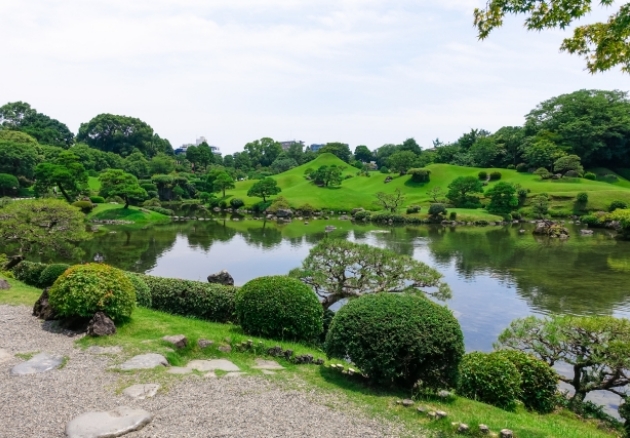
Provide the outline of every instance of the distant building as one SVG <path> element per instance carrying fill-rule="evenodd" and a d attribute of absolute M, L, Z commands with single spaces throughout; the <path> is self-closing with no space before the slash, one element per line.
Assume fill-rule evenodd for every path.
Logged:
<path fill-rule="evenodd" d="M 309 150 L 313 152 L 317 152 L 326 145 L 324 144 L 311 144 L 308 148 Z"/>
<path fill-rule="evenodd" d="M 283 151 L 288 151 L 293 145 L 300 144 L 303 146 L 303 141 L 298 141 L 293 140 L 289 141 L 284 141 L 280 142 L 280 146 L 281 145 Z"/>
<path fill-rule="evenodd" d="M 182 145 L 178 148 L 173 151 L 177 155 L 181 154 L 185 154 L 188 148 L 189 147 L 194 145 L 192 143 L 188 143 Z M 203 143 L 204 143 L 208 144 L 206 139 L 204 136 L 200 136 L 202 137 L 197 138 L 195 143 L 194 146 L 198 146 Z M 220 148 L 216 146 L 209 145 L 210 148 L 214 154 L 220 154 Z"/>

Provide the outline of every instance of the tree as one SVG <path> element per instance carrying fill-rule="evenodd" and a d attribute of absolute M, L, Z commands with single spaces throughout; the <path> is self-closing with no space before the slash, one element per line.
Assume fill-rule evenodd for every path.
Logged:
<path fill-rule="evenodd" d="M 448 187 L 448 192 L 446 196 L 456 207 L 467 208 L 476 208 L 480 206 L 479 198 L 474 195 L 483 193 L 483 183 L 477 178 L 472 176 L 464 177 L 463 176 L 457 178 L 451 182 Z"/>
<path fill-rule="evenodd" d="M 358 244 L 343 240 L 325 239 L 312 248 L 300 268 L 292 270 L 289 275 L 299 279 L 312 287 L 321 300 L 323 307 L 327 309 L 340 300 L 356 298 L 366 294 L 385 292 L 423 292 L 443 300 L 451 297 L 449 286 L 441 281 L 443 277 L 438 271 L 408 256 L 364 244 Z M 421 291 L 420 288 L 433 288 L 433 291 Z"/>
<path fill-rule="evenodd" d="M 266 198 L 277 194 L 281 192 L 281 188 L 278 186 L 276 181 L 272 177 L 267 177 L 257 182 L 248 190 L 247 195 L 249 197 L 259 197 L 263 198 L 263 202 L 266 202 Z"/>
<path fill-rule="evenodd" d="M 9 196 L 14 195 L 18 192 L 19 186 L 19 182 L 17 178 L 13 175 L 4 173 L 0 173 L 0 192 L 1 196 Z"/>
<path fill-rule="evenodd" d="M 630 19 L 630 4 L 625 4 L 620 7 L 619 11 L 611 15 L 606 23 L 600 22 L 579 26 L 574 29 L 572 37 L 564 39 L 560 49 L 569 53 L 581 55 L 586 59 L 587 70 L 591 73 L 602 72 L 620 64 L 623 72 L 630 73 L 630 34 L 627 23 Z M 563 29 L 591 12 L 591 0 L 488 0 L 485 9 L 474 9 L 474 23 L 477 28 L 480 40 L 486 39 L 492 30 L 502 25 L 505 16 L 509 14 L 526 14 L 525 25 L 528 30 L 538 30 L 558 28 Z M 613 4 L 613 0 L 601 0 L 600 5 L 608 6 Z"/>
<path fill-rule="evenodd" d="M 384 209 L 388 210 L 392 213 L 395 213 L 398 209 L 404 203 L 405 197 L 401 190 L 398 188 L 391 194 L 380 192 L 375 194 L 376 198 L 377 198 L 375 202 Z"/>
<path fill-rule="evenodd" d="M 318 155 L 326 153 L 330 153 L 336 156 L 348 164 L 352 155 L 348 145 L 344 143 L 336 142 L 332 142 L 328 143 L 318 151 Z"/>
<path fill-rule="evenodd" d="M 517 191 L 513 184 L 504 182 L 500 182 L 486 192 L 486 196 L 490 196 L 490 202 L 487 207 L 488 212 L 503 216 L 510 214 L 518 205 L 518 199 L 516 195 Z"/>
<path fill-rule="evenodd" d="M 109 169 L 101 174 L 98 179 L 101 183 L 99 194 L 105 198 L 116 196 L 121 197 L 125 202 L 124 208 L 127 209 L 132 202 L 145 200 L 148 196 L 146 190 L 140 186 L 136 177 L 119 169 Z"/>
<path fill-rule="evenodd" d="M 364 162 L 368 162 L 373 161 L 374 158 L 372 152 L 364 145 L 360 145 L 356 147 L 354 152 L 354 156 L 356 160 Z"/>
<path fill-rule="evenodd" d="M 7 142 L 14 143 L 27 144 L 35 146 L 38 145 L 37 140 L 33 137 L 24 132 L 6 129 L 0 129 L 0 142 Z"/>
<path fill-rule="evenodd" d="M 59 254 L 67 256 L 72 254 L 77 248 L 76 244 L 89 237 L 85 231 L 84 216 L 79 209 L 61 200 L 46 199 L 34 200 L 14 201 L 0 209 L 0 239 L 6 246 L 16 250 L 18 254 L 23 255 L 36 248 L 40 251 L 51 250 Z"/>
<path fill-rule="evenodd" d="M 89 146 L 105 152 L 112 152 L 125 157 L 137 150 L 147 157 L 152 157 L 160 152 L 172 154 L 173 150 L 168 140 L 162 139 L 154 132 L 153 128 L 143 121 L 137 118 L 108 114 L 100 114 L 86 123 L 81 123 L 77 136 L 77 141 L 85 143 Z"/>
<path fill-rule="evenodd" d="M 554 172 L 563 173 L 563 174 L 572 171 L 576 173 L 581 176 L 583 174 L 584 170 L 581 164 L 580 156 L 575 155 L 568 155 L 561 157 L 554 162 Z"/>
<path fill-rule="evenodd" d="M 501 149 L 502 148 L 505 153 L 506 161 L 515 166 L 519 163 L 519 158 L 522 151 L 522 147 L 525 135 L 524 127 L 516 126 L 506 126 L 501 128 L 492 135 Z"/>
<path fill-rule="evenodd" d="M 223 194 L 223 198 L 225 198 L 227 189 L 233 189 L 235 186 L 234 180 L 226 171 L 222 171 L 214 178 L 213 185 L 213 191 L 222 192 Z"/>
<path fill-rule="evenodd" d="M 548 169 L 544 167 L 540 167 L 533 172 L 534 174 L 540 176 L 541 180 L 543 180 L 551 178 L 553 175 Z"/>
<path fill-rule="evenodd" d="M 623 388 L 630 383 L 628 372 L 630 368 L 630 320 L 605 316 L 593 316 L 583 317 L 554 315 L 546 318 L 529 317 L 515 320 L 499 337 L 496 348 L 509 348 L 534 354 L 551 366 L 561 362 L 570 365 L 573 370 L 573 377 L 560 376 L 560 380 L 572 386 L 575 391 L 571 399 L 576 409 L 589 392 L 600 390 L 612 392 L 625 398 L 626 394 Z"/>
<path fill-rule="evenodd" d="M 173 158 L 163 153 L 159 153 L 149 161 L 149 170 L 151 175 L 158 174 L 167 174 L 173 172 L 175 169 L 175 162 Z"/>
<path fill-rule="evenodd" d="M 266 137 L 246 144 L 244 148 L 245 152 L 247 152 L 250 158 L 253 167 L 261 166 L 264 167 L 269 167 L 282 152 L 282 148 L 279 142 L 277 142 L 271 138 Z"/>
<path fill-rule="evenodd" d="M 214 154 L 209 146 L 206 142 L 202 142 L 199 146 L 189 146 L 186 151 L 186 158 L 193 166 L 193 172 L 202 171 L 206 169 L 208 165 L 214 163 Z"/>
<path fill-rule="evenodd" d="M 414 167 L 414 163 L 417 157 L 417 155 L 410 151 L 401 151 L 393 153 L 388 159 L 387 164 L 390 170 L 397 172 L 402 175 L 410 168 Z"/>
<path fill-rule="evenodd" d="M 39 143 L 43 144 L 59 146 L 65 148 L 70 147 L 74 141 L 74 135 L 66 125 L 41 113 L 39 113 L 27 103 L 23 102 L 11 102 L 0 107 L 0 126 L 10 130 L 15 130 L 23 132 L 35 138 Z"/>
<path fill-rule="evenodd" d="M 423 151 L 414 138 L 410 138 L 405 140 L 399 148 L 400 151 L 409 151 L 415 154 L 416 155 L 420 155 Z"/>
<path fill-rule="evenodd" d="M 335 165 L 327 166 L 329 165 L 320 166 L 320 167 L 309 175 L 313 180 L 315 184 L 322 185 L 325 187 L 336 186 L 341 185 L 342 181 L 342 168 Z"/>
<path fill-rule="evenodd" d="M 443 195 L 444 197 L 444 192 L 442 188 L 437 186 L 432 188 L 426 193 L 431 199 L 432 199 L 434 203 L 439 203 L 439 197 L 440 199 Z"/>
<path fill-rule="evenodd" d="M 559 158 L 567 154 L 559 148 L 554 142 L 544 138 L 534 139 L 532 143 L 528 145 L 524 148 L 523 157 L 528 166 L 535 168 L 544 167 L 548 169 L 552 168 L 554 162 Z"/>
<path fill-rule="evenodd" d="M 134 152 L 128 156 L 124 159 L 123 168 L 125 171 L 132 174 L 138 178 L 147 178 L 151 176 L 150 163 L 142 153 L 138 152 Z"/>
<path fill-rule="evenodd" d="M 296 159 L 290 158 L 284 154 L 280 154 L 276 160 L 270 166 L 272 170 L 276 173 L 281 173 L 291 169 L 298 166 Z"/>
<path fill-rule="evenodd" d="M 549 206 L 549 200 L 547 194 L 541 194 L 534 197 L 531 202 L 534 214 L 540 218 L 544 218 L 548 212 Z"/>
<path fill-rule="evenodd" d="M 46 162 L 38 165 L 35 170 L 35 174 L 36 182 L 34 187 L 34 191 L 37 196 L 41 197 L 55 187 L 59 189 L 64 197 L 69 202 L 73 202 L 87 186 L 88 180 L 88 174 L 76 155 L 69 151 L 64 151 L 51 163 Z"/>
<path fill-rule="evenodd" d="M 495 138 L 489 136 L 478 138 L 470 148 L 468 152 L 473 165 L 476 167 L 490 167 L 502 160 L 502 158 L 505 152 Z"/>
<path fill-rule="evenodd" d="M 29 179 L 33 177 L 35 167 L 38 161 L 38 153 L 36 147 L 30 144 L 0 141 L 0 172 L 11 174 L 17 177 L 22 176 Z"/>

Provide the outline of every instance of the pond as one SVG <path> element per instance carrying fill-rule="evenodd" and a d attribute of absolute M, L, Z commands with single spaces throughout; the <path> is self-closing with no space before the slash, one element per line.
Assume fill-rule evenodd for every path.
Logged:
<path fill-rule="evenodd" d="M 591 236 L 581 236 L 577 226 L 568 225 L 571 237 L 565 240 L 549 239 L 532 235 L 533 225 L 470 227 L 415 226 L 390 227 L 354 224 L 348 221 L 313 221 L 307 225 L 296 221 L 283 225 L 254 219 L 237 221 L 227 218 L 210 221 L 179 222 L 144 230 L 118 230 L 99 234 L 92 240 L 83 244 L 84 255 L 80 261 L 91 261 L 98 253 L 108 263 L 123 269 L 163 276 L 205 281 L 208 275 L 224 269 L 230 271 L 238 286 L 257 276 L 283 274 L 299 266 L 311 247 L 323 238 L 339 238 L 383 247 L 427 263 L 442 272 L 453 291 L 453 298 L 445 303 L 452 309 L 462 325 L 467 350 L 489 351 L 500 332 L 514 319 L 532 314 L 561 313 L 565 314 L 630 316 L 630 242 L 615 241 L 607 230 L 598 230 Z M 334 225 L 337 229 L 326 234 L 325 225 Z"/>

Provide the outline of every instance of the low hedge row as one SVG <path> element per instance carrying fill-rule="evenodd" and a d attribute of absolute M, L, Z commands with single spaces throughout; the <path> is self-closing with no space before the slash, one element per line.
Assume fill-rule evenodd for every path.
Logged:
<path fill-rule="evenodd" d="M 47 267 L 47 265 L 42 263 L 26 261 L 22 261 L 17 265 L 13 268 L 13 272 L 16 279 L 31 286 L 36 287 L 40 287 L 40 277 L 43 272 Z"/>

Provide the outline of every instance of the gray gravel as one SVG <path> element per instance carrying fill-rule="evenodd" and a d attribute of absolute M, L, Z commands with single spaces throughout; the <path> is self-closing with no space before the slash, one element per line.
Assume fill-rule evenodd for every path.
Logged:
<path fill-rule="evenodd" d="M 124 436 L 132 438 L 149 437 L 398 437 L 400 431 L 392 425 L 364 417 L 353 409 L 338 410 L 323 406 L 331 401 L 321 394 L 284 390 L 272 381 L 252 376 L 245 376 L 229 379 L 211 379 L 198 376 L 189 376 L 149 399 L 135 401 L 114 392 L 120 384 L 118 374 L 106 371 L 113 363 L 111 357 L 94 355 L 73 347 L 75 338 L 43 331 L 40 321 L 30 316 L 30 309 L 23 307 L 0 306 L 0 348 L 13 354 L 39 351 L 67 356 L 69 360 L 63 369 L 27 376 L 10 376 L 10 369 L 22 360 L 14 357 L 0 364 L 0 438 L 32 437 L 63 438 L 66 422 L 87 411 L 107 411 L 123 404 L 144 409 L 156 415 L 153 422 L 142 430 Z"/>

